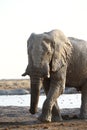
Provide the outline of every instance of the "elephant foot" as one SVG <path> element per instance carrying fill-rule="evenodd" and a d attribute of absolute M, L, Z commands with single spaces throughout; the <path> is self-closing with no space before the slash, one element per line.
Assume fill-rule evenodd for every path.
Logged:
<path fill-rule="evenodd" d="M 59 122 L 63 121 L 62 117 L 57 116 L 53 116 L 52 118 L 52 122 L 58 122 L 61 121 Z"/>
<path fill-rule="evenodd" d="M 49 116 L 41 114 L 38 118 L 38 120 L 40 120 L 42 122 L 46 122 L 47 123 L 51 122 L 51 116 Z"/>

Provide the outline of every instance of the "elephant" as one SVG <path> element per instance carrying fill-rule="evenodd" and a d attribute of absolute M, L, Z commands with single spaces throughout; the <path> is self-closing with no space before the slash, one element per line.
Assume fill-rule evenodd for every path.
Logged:
<path fill-rule="evenodd" d="M 38 34 L 32 33 L 29 38 L 27 42 L 28 63 L 28 64 L 25 71 L 22 76 L 30 75 L 31 85 L 31 94 L 30 113 L 34 115 L 37 111 L 37 107 L 39 98 L 39 94 L 41 86 L 40 85 L 42 81 L 43 85 L 43 88 L 46 95 L 46 99 L 43 104 L 42 111 L 41 115 L 37 118 L 43 122 L 62 121 L 62 117 L 60 111 L 57 101 L 57 98 L 64 92 L 65 88 L 65 86 L 74 87 L 78 90 L 81 91 L 81 98 L 82 104 L 81 102 L 80 117 L 82 119 L 87 119 L 87 42 L 83 40 L 72 37 L 66 37 L 64 33 L 60 30 L 56 29 L 49 32 L 45 32 L 41 34 Z"/>

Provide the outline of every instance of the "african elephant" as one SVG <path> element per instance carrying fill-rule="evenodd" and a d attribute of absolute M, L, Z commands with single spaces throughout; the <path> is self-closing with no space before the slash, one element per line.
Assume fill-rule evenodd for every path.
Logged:
<path fill-rule="evenodd" d="M 39 100 L 40 81 L 44 82 L 43 83 L 43 87 L 46 94 L 46 99 L 43 105 L 42 109 L 42 113 L 38 119 L 42 121 L 43 122 L 48 122 L 62 120 L 58 104 L 57 103 L 57 98 L 64 92 L 65 88 L 65 86 L 74 87 L 81 91 L 82 95 L 82 100 L 80 116 L 82 118 L 87 119 L 87 42 L 83 40 L 76 39 L 71 37 L 67 38 L 62 31 L 58 30 L 51 30 L 53 31 L 42 33 L 44 34 L 31 34 L 27 42 L 28 60 L 28 64 L 25 72 L 22 76 L 29 75 L 30 75 L 31 83 L 31 96 L 30 113 L 35 114 L 37 110 L 38 98 Z"/>

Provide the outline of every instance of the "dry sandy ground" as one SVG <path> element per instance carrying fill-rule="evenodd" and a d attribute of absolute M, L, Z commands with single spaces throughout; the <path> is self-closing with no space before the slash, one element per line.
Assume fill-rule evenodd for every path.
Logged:
<path fill-rule="evenodd" d="M 35 115 L 31 115 L 29 112 L 29 108 L 27 107 L 0 107 L 0 130 L 87 130 L 87 121 L 78 119 L 79 109 L 75 109 L 69 110 L 70 109 L 62 110 L 61 111 L 62 115 L 64 120 L 62 122 L 46 123 L 41 123 L 41 122 L 37 120 L 37 116 L 41 113 L 41 110 L 38 110 L 38 113 Z"/>
<path fill-rule="evenodd" d="M 31 115 L 29 112 L 29 107 L 14 107 L 8 106 L 10 107 L 4 107 L 0 106 L 0 130 L 87 130 L 87 120 L 81 120 L 77 117 L 79 117 L 79 109 L 71 109 L 61 110 L 62 115 L 64 120 L 62 122 L 48 123 L 47 124 L 39 122 L 37 119 L 38 116 L 41 112 L 41 110 L 38 110 L 38 113 L 35 115 Z M 1 80 L 0 83 L 0 88 L 1 90 L 6 89 L 10 89 L 23 88 L 28 89 L 29 87 L 29 80 Z"/>

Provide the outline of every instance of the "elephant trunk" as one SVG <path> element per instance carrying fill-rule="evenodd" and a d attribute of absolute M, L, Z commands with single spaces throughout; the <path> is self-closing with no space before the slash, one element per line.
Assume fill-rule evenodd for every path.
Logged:
<path fill-rule="evenodd" d="M 32 78 L 31 76 L 31 99 L 30 108 L 30 112 L 31 114 L 35 114 L 37 111 L 37 107 L 39 98 L 40 88 L 41 81 L 40 78 L 34 77 L 36 78 Z"/>

